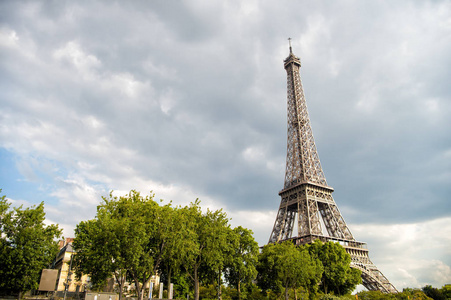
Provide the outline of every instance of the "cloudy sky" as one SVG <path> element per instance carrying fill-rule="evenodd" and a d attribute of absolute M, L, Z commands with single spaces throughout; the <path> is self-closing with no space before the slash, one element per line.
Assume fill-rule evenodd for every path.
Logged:
<path fill-rule="evenodd" d="M 328 184 L 335 189 L 334 197 L 355 238 L 368 243 L 371 259 L 398 289 L 428 285 L 439 287 L 451 280 L 451 1 L 192 1 L 0 1 L 0 189 L 16 205 L 34 205 L 44 200 L 48 221 L 60 224 L 66 236 L 72 236 L 76 223 L 93 217 L 101 197 L 111 190 L 124 194 L 132 188 L 184 206 L 199 197 L 203 206 L 227 211 L 233 226 L 241 225 L 253 230 L 260 246 L 268 241 L 280 200 L 278 192 L 283 186 L 286 152 L 286 75 L 282 61 L 289 54 L 287 37 L 292 37 L 293 52 L 302 60 L 301 74 L 318 151 Z"/>

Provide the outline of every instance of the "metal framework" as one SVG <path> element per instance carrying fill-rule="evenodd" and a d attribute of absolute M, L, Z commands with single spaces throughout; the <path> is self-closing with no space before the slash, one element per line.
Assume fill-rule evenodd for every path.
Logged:
<path fill-rule="evenodd" d="M 356 241 L 353 236 L 339 210 L 332 196 L 333 188 L 328 186 L 320 162 L 315 144 L 300 76 L 300 59 L 294 55 L 290 43 L 290 54 L 284 61 L 284 67 L 287 72 L 287 120 L 288 124 L 286 169 L 284 187 L 279 193 L 281 201 L 269 242 L 273 243 L 291 239 L 297 245 L 310 243 L 317 239 L 324 242 L 331 241 L 340 243 L 351 256 L 351 267 L 361 270 L 363 285 L 369 290 L 379 290 L 386 293 L 393 293 L 398 291 L 370 260 L 366 243 Z M 297 229 L 297 236 L 293 236 L 294 227 Z"/>

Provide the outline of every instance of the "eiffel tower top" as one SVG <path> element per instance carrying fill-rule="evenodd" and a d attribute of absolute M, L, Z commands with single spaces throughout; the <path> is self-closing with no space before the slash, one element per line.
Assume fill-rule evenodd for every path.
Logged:
<path fill-rule="evenodd" d="M 284 60 L 284 64 L 285 68 L 286 68 L 288 64 L 293 63 L 299 65 L 299 67 L 301 67 L 301 63 L 299 57 L 296 56 L 292 53 L 291 38 L 289 38 L 289 47 L 290 53 L 288 57 Z"/>
<path fill-rule="evenodd" d="M 303 89 L 300 74 L 301 63 L 299 57 L 293 55 L 290 38 L 290 54 L 284 61 L 284 67 L 287 72 L 287 132 L 287 154 L 284 190 L 304 183 L 308 183 L 321 186 L 333 190 L 327 184 L 325 176 L 321 166 L 314 140 Z"/>

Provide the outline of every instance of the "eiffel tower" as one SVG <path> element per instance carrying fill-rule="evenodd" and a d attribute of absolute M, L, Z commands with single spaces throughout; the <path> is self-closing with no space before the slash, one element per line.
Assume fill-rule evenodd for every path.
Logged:
<path fill-rule="evenodd" d="M 396 289 L 370 260 L 366 243 L 356 241 L 344 220 L 332 196 L 333 188 L 327 185 L 326 179 L 321 166 L 314 140 L 300 76 L 300 59 L 293 54 L 290 40 L 290 54 L 284 61 L 284 67 L 287 72 L 287 115 L 288 127 L 286 168 L 284 186 L 279 193 L 281 200 L 278 212 L 270 238 L 269 243 L 291 240 L 297 245 L 311 243 L 316 240 L 337 242 L 342 245 L 351 256 L 351 267 L 361 270 L 362 274 L 362 284 L 369 290 L 379 290 L 385 293 L 397 293 Z M 297 236 L 292 236 L 295 225 L 297 229 Z"/>

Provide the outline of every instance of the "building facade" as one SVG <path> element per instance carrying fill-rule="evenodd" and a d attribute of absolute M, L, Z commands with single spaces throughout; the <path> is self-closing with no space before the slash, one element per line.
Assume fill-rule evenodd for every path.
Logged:
<path fill-rule="evenodd" d="M 80 280 L 76 280 L 75 272 L 72 265 L 73 259 L 76 254 L 72 246 L 73 238 L 67 238 L 59 242 L 60 250 L 55 259 L 52 265 L 52 269 L 58 269 L 58 276 L 55 288 L 55 291 L 60 292 L 84 292 L 89 285 L 89 275 L 83 275 Z"/>

